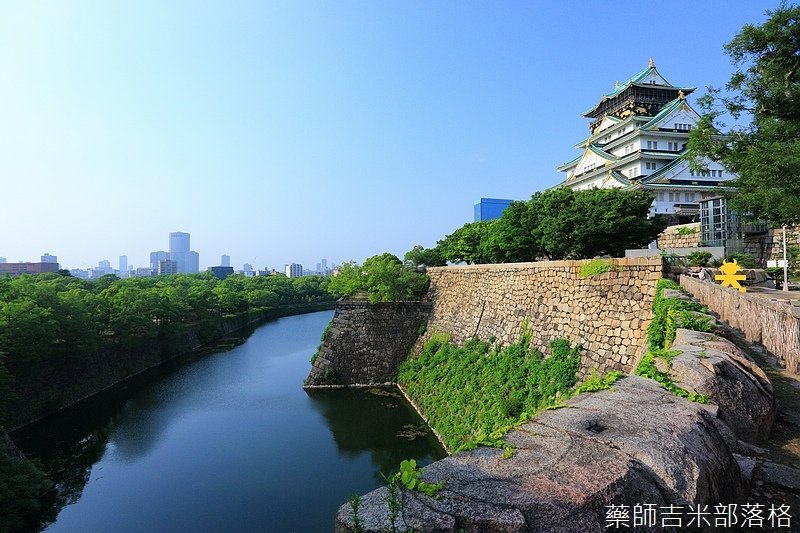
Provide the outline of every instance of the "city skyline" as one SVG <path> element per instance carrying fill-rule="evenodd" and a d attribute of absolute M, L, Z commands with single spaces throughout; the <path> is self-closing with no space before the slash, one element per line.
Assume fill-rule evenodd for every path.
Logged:
<path fill-rule="evenodd" d="M 755 4 L 739 0 L 678 7 L 670 4 L 648 6 L 634 25 L 620 24 L 619 12 L 601 4 L 481 6 L 451 3 L 349 4 L 240 2 L 232 6 L 147 2 L 99 7 L 85 2 L 10 2 L 0 9 L 0 65 L 12 83 L 0 84 L 0 172 L 5 186 L 0 208 L 12 223 L 0 228 L 0 254 L 10 262 L 35 261 L 47 250 L 69 268 L 92 268 L 100 261 L 126 255 L 134 268 L 148 265 L 148 254 L 176 227 L 191 232 L 201 272 L 228 254 L 232 264 L 281 269 L 288 262 L 314 266 L 321 256 L 337 264 L 390 251 L 400 257 L 418 243 L 428 247 L 473 218 L 473 204 L 481 198 L 523 199 L 564 179 L 555 169 L 570 157 L 569 147 L 589 131 L 583 113 L 598 97 L 644 68 L 651 57 L 673 84 L 697 86 L 692 103 L 711 85 L 724 86 L 733 70 L 722 48 L 745 23 L 759 24 L 778 1 Z M 604 37 L 601 28 L 617 28 L 618 38 Z"/>

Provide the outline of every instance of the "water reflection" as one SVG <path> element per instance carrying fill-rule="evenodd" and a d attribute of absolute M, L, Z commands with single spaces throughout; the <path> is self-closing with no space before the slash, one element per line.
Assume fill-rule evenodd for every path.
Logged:
<path fill-rule="evenodd" d="M 324 312 L 280 319 L 257 330 L 245 343 L 229 351 L 162 368 L 11 435 L 20 448 L 43 462 L 55 486 L 33 530 L 48 525 L 52 531 L 182 531 L 186 530 L 285 531 L 329 531 L 337 508 L 354 492 L 363 493 L 382 484 L 381 474 L 396 470 L 401 460 L 413 458 L 423 465 L 445 454 L 404 399 L 394 390 L 322 390 L 305 393 L 301 388 L 314 348 L 332 313 Z"/>
<path fill-rule="evenodd" d="M 370 454 L 371 462 L 374 467 L 372 477 L 378 483 L 382 482 L 382 473 L 387 475 L 397 469 L 401 461 L 410 457 L 424 457 L 430 453 L 430 459 L 421 461 L 420 465 L 443 458 L 446 454 L 432 434 L 398 391 L 394 389 L 375 388 L 371 389 L 337 389 L 332 390 L 318 389 L 306 391 L 315 410 L 323 415 L 340 454 L 355 457 L 365 452 Z"/>
<path fill-rule="evenodd" d="M 78 501 L 90 479 L 92 468 L 105 455 L 110 439 L 119 459 L 132 462 L 148 453 L 156 444 L 180 405 L 169 401 L 175 399 L 166 394 L 164 386 L 168 378 L 176 378 L 171 383 L 179 385 L 185 380 L 186 369 L 202 357 L 232 349 L 246 341 L 254 332 L 254 327 L 239 331 L 237 336 L 223 339 L 219 345 L 202 349 L 191 355 L 145 372 L 120 385 L 101 392 L 96 396 L 35 423 L 17 430 L 11 435 L 18 447 L 28 456 L 40 460 L 54 486 L 43 500 L 40 513 L 26 531 L 38 531 L 54 523 L 61 509 Z M 102 467 L 95 475 L 97 480 L 102 477 Z"/>

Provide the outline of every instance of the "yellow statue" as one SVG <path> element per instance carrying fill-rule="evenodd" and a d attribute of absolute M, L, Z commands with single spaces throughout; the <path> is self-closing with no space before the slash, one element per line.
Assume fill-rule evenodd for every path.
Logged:
<path fill-rule="evenodd" d="M 724 261 L 720 268 L 722 274 L 715 275 L 715 279 L 720 282 L 723 287 L 727 286 L 738 289 L 741 292 L 746 292 L 746 287 L 740 285 L 739 281 L 747 279 L 745 274 L 736 274 L 741 270 L 735 258 L 732 262 Z"/>

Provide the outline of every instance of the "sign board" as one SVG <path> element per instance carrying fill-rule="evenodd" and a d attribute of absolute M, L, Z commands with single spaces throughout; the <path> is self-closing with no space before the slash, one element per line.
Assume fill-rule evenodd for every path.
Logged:
<path fill-rule="evenodd" d="M 767 262 L 767 266 L 768 268 L 772 268 L 785 267 L 787 262 L 786 260 L 768 260 Z"/>

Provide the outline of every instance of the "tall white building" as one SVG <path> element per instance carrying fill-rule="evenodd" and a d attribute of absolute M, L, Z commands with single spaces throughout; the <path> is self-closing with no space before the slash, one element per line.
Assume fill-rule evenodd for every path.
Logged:
<path fill-rule="evenodd" d="M 668 215 L 673 224 L 698 221 L 700 200 L 721 195 L 718 187 L 736 176 L 728 173 L 719 163 L 707 162 L 708 172 L 701 174 L 692 171 L 684 155 L 689 132 L 699 122 L 700 116 L 685 99 L 695 88 L 673 86 L 659 74 L 652 59 L 647 67 L 621 85 L 617 83 L 613 91 L 602 96 L 599 102 L 582 115 L 592 120 L 589 126 L 590 135 L 575 145 L 581 152 L 577 157 L 557 168 L 566 174 L 566 179 L 558 186 L 568 186 L 576 190 L 595 188 L 622 188 L 647 190 L 655 196 L 650 215 Z"/>
<path fill-rule="evenodd" d="M 40 258 L 41 262 L 44 263 L 58 263 L 57 256 L 48 254 L 49 253 L 44 253 Z"/>
<path fill-rule="evenodd" d="M 225 254 L 224 253 L 221 257 L 221 261 L 220 266 L 230 267 L 230 256 Z"/>
<path fill-rule="evenodd" d="M 297 277 L 301 277 L 303 274 L 303 268 L 301 264 L 291 263 L 285 265 L 285 275 L 290 278 Z"/>

